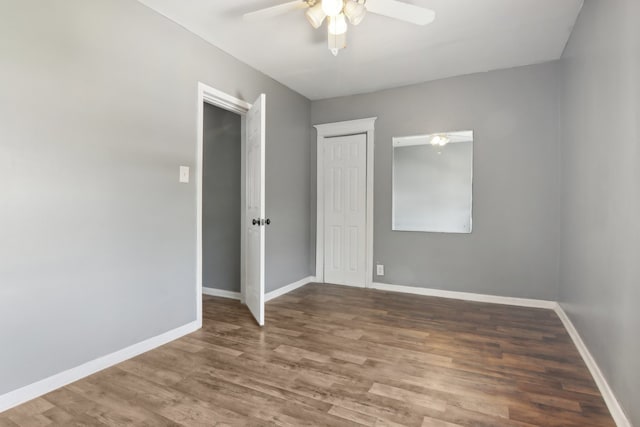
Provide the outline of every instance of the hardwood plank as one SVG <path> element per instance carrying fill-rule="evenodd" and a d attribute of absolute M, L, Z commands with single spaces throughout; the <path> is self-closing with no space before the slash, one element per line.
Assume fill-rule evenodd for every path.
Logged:
<path fill-rule="evenodd" d="M 202 330 L 1 414 L 0 427 L 137 425 L 160 426 L 204 426 L 227 425 L 268 426 L 302 426 L 306 425 L 451 427 L 462 426 L 615 426 L 602 397 L 564 327 L 553 311 L 408 295 L 330 285 L 309 285 L 267 303 L 266 326 L 260 329 L 239 301 L 204 296 Z"/>

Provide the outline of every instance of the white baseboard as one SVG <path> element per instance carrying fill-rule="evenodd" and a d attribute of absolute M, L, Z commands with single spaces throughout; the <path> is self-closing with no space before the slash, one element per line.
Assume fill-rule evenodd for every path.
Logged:
<path fill-rule="evenodd" d="M 309 283 L 312 283 L 316 281 L 315 276 L 309 276 L 293 283 L 284 286 L 280 288 L 265 294 L 265 302 L 267 302 L 301 287 Z M 223 290 L 207 287 L 202 287 L 202 293 L 206 295 L 228 298 L 237 300 L 241 300 L 241 293 Z"/>
<path fill-rule="evenodd" d="M 309 276 L 298 281 L 285 286 L 265 294 L 265 302 L 269 301 L 292 291 L 310 283 L 316 282 L 316 276 Z"/>
<path fill-rule="evenodd" d="M 202 287 L 202 293 L 206 295 L 219 297 L 240 300 L 241 296 L 240 292 L 236 292 L 207 287 Z"/>
<path fill-rule="evenodd" d="M 481 294 L 462 292 L 441 290 L 409 286 L 396 285 L 380 283 L 372 283 L 372 288 L 375 289 L 394 292 L 399 292 L 420 295 L 479 302 L 492 303 L 517 306 L 537 308 L 554 309 L 558 304 L 554 301 L 509 297 Z"/>
<path fill-rule="evenodd" d="M 49 377 L 0 396 L 0 412 L 2 412 L 43 395 L 81 379 L 146 352 L 193 332 L 200 328 L 199 323 L 195 321 L 190 323 L 120 350 Z"/>
<path fill-rule="evenodd" d="M 599 367 L 583 341 L 577 330 L 564 310 L 561 305 L 557 303 L 554 309 L 569 334 L 582 357 L 596 383 L 603 398 L 615 422 L 618 427 L 630 427 L 632 426 Z"/>

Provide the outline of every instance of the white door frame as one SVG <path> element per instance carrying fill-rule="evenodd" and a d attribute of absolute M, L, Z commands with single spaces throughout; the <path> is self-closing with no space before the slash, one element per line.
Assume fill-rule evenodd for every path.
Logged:
<path fill-rule="evenodd" d="M 362 119 L 314 125 L 317 130 L 317 175 L 316 179 L 317 185 L 317 194 L 316 253 L 316 277 L 319 282 L 324 282 L 324 155 L 323 151 L 325 138 L 358 134 L 366 134 L 367 138 L 366 171 L 366 232 L 365 281 L 365 287 L 370 288 L 373 282 L 373 197 L 374 171 L 374 126 L 376 117 Z"/>
<path fill-rule="evenodd" d="M 242 147 L 245 147 L 244 141 L 245 137 L 244 122 L 244 117 L 252 105 L 247 102 L 234 97 L 198 81 L 197 100 L 197 161 L 195 174 L 196 180 L 196 295 L 197 322 L 198 327 L 202 327 L 203 249 L 203 229 L 202 225 L 203 215 L 203 175 L 204 125 L 204 102 L 241 115 L 242 120 L 241 131 Z M 246 201 L 241 198 L 241 225 L 241 280 L 241 295 L 244 295 L 245 269 L 245 233 L 244 229 L 245 219 L 245 213 L 243 207 Z M 244 149 L 241 149 L 241 178 L 245 175 L 244 157 L 245 157 Z"/>

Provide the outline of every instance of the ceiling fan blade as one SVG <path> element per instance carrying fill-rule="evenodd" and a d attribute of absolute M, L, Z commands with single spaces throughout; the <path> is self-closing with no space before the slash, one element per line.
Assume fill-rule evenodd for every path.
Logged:
<path fill-rule="evenodd" d="M 243 19 L 247 21 L 254 21 L 266 19 L 281 15 L 291 11 L 302 9 L 308 7 L 307 1 L 302 0 L 289 1 L 289 2 L 274 6 L 247 13 L 243 15 Z"/>
<path fill-rule="evenodd" d="M 381 15 L 400 20 L 418 25 L 427 25 L 434 21 L 435 17 L 435 12 L 432 10 L 394 0 L 367 0 L 365 4 L 366 9 L 372 13 Z"/>

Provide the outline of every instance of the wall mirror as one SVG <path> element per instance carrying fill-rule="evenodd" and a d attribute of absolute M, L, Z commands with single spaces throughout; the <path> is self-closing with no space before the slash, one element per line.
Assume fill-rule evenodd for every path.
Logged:
<path fill-rule="evenodd" d="M 472 233 L 472 176 L 473 154 L 473 131 L 459 131 L 415 136 L 393 138 L 393 199 L 392 230 L 397 231 L 411 231 L 457 233 Z"/>

